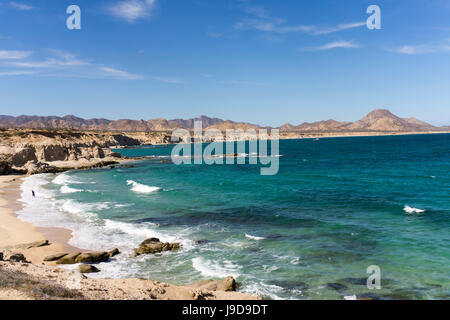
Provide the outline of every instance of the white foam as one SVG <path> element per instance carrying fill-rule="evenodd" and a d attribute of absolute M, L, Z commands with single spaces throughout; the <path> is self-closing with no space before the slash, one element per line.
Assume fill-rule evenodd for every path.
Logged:
<path fill-rule="evenodd" d="M 57 177 L 52 180 L 52 183 L 60 185 L 75 184 L 80 184 L 82 183 L 66 173 L 62 173 L 62 174 L 57 175 Z"/>
<path fill-rule="evenodd" d="M 146 194 L 158 191 L 161 189 L 159 187 L 149 186 L 142 184 L 139 183 L 132 180 L 127 180 L 127 185 L 132 185 L 132 186 L 131 190 L 138 193 L 142 193 Z"/>
<path fill-rule="evenodd" d="M 260 240 L 264 240 L 264 237 L 253 236 L 248 234 L 245 234 L 245 237 L 249 239 L 258 241 Z"/>
<path fill-rule="evenodd" d="M 425 210 L 417 208 L 411 207 L 407 205 L 404 205 L 406 206 L 402 209 L 407 213 L 410 214 L 417 213 L 421 213 L 425 212 Z"/>
<path fill-rule="evenodd" d="M 212 261 L 201 257 L 197 257 L 192 259 L 192 264 L 194 268 L 202 274 L 202 276 L 208 277 L 219 278 L 224 278 L 228 276 L 233 276 L 235 279 L 240 276 L 239 270 L 241 267 L 228 260 L 226 260 L 221 263 L 217 261 Z"/>
<path fill-rule="evenodd" d="M 284 298 L 280 297 L 279 294 L 283 293 L 284 289 L 284 288 L 281 287 L 276 285 L 267 284 L 263 282 L 257 282 L 259 283 L 254 283 L 246 286 L 240 290 L 244 293 L 258 294 L 259 295 L 265 297 L 269 297 L 274 300 L 284 300 Z"/>
<path fill-rule="evenodd" d="M 66 185 L 64 185 L 60 188 L 60 192 L 66 194 L 70 193 L 83 192 L 83 190 L 79 189 L 72 188 Z"/>

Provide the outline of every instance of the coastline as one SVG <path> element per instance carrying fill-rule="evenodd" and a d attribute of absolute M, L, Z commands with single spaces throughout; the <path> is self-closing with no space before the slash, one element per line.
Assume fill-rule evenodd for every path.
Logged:
<path fill-rule="evenodd" d="M 63 252 L 71 253 L 82 251 L 68 244 L 73 231 L 61 228 L 47 228 L 37 227 L 30 223 L 20 220 L 16 213 L 22 206 L 18 200 L 21 196 L 20 186 L 25 176 L 9 175 L 0 177 L 0 284 L 0 300 L 38 300 L 42 299 L 111 300 L 150 300 L 154 299 L 163 300 L 261 300 L 258 295 L 235 292 L 236 284 L 232 276 L 222 280 L 205 280 L 195 283 L 182 286 L 142 279 L 101 279 L 89 278 L 77 271 L 58 268 L 54 262 L 44 262 L 44 257 Z M 14 262 L 11 258 L 7 262 L 3 255 L 7 252 L 11 254 L 21 253 L 29 262 L 21 261 Z M 30 247 L 30 244 L 38 242 L 48 239 L 49 245 Z"/>
<path fill-rule="evenodd" d="M 68 244 L 72 231 L 60 228 L 45 228 L 37 227 L 28 222 L 23 221 L 18 218 L 16 212 L 21 209 L 22 205 L 19 201 L 21 194 L 20 186 L 24 177 L 12 175 L 10 176 L 0 176 L 0 248 L 8 249 L 17 251 L 23 254 L 33 263 L 41 263 L 46 256 L 60 252 L 73 252 L 79 250 Z M 25 248 L 23 244 L 28 244 L 47 239 L 51 243 L 47 246 L 32 248 Z"/>

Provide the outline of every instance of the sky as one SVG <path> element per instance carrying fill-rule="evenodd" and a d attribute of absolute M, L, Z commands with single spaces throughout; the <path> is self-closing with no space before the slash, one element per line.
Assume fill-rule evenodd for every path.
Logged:
<path fill-rule="evenodd" d="M 385 108 L 402 117 L 415 117 L 436 125 L 450 125 L 450 0 L 345 0 L 102 0 L 14 0 L 0 0 L 0 114 L 15 115 L 62 115 L 71 114 L 85 118 L 123 119 L 188 118 L 204 115 L 277 127 L 287 122 L 295 124 L 333 118 L 340 121 L 355 121 L 374 109 Z M 68 6 L 75 4 L 81 8 L 81 29 L 69 30 L 66 25 Z M 366 11 L 369 5 L 378 5 L 381 10 L 381 29 L 368 29 L 366 22 L 370 15 Z"/>

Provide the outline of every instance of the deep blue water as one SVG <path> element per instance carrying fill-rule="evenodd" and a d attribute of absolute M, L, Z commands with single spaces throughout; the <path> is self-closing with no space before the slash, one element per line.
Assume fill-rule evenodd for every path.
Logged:
<path fill-rule="evenodd" d="M 231 274 L 237 278 L 241 291 L 258 293 L 268 298 L 303 299 L 337 299 L 353 294 L 384 298 L 441 299 L 450 297 L 450 134 L 422 135 L 308 139 L 280 141 L 280 172 L 273 176 L 260 176 L 259 165 L 173 165 L 169 157 L 172 146 L 154 146 L 119 150 L 123 155 L 153 157 L 133 163 L 134 167 L 69 172 L 58 176 L 46 175 L 32 177 L 23 186 L 25 196 L 27 188 L 35 187 L 44 198 L 52 203 L 52 210 L 38 219 L 32 215 L 40 206 L 35 202 L 24 209 L 21 216 L 42 225 L 61 225 L 75 230 L 72 244 L 89 249 L 107 249 L 119 246 L 124 252 L 117 260 L 100 266 L 103 271 L 98 276 L 125 277 L 136 276 L 182 284 L 208 278 L 220 278 Z M 144 238 L 154 236 L 169 241 L 182 241 L 183 248 L 180 252 L 132 258 L 129 254 Z M 366 287 L 367 269 L 371 264 L 381 267 L 381 290 L 370 290 Z M 197 245 L 194 240 L 205 240 Z"/>

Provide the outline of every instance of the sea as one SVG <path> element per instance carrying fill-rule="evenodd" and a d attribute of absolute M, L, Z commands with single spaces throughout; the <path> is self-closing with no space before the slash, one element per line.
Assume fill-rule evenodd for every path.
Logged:
<path fill-rule="evenodd" d="M 182 285 L 205 279 L 220 279 L 230 275 L 236 278 L 239 292 L 260 294 L 264 299 L 341 299 L 355 297 L 373 299 L 450 299 L 450 134 L 426 134 L 358 137 L 281 140 L 279 146 L 279 172 L 275 175 L 260 175 L 261 164 L 250 164 L 251 157 L 259 157 L 258 153 L 245 153 L 237 156 L 246 158 L 245 164 L 224 165 L 190 164 L 174 165 L 171 160 L 173 145 L 141 147 L 115 150 L 126 156 L 137 156 L 145 158 L 129 163 L 133 166 L 70 171 L 59 174 L 43 174 L 26 177 L 21 187 L 23 208 L 18 213 L 19 218 L 41 227 L 60 227 L 73 230 L 69 244 L 84 250 L 110 250 L 117 247 L 123 253 L 97 266 L 102 272 L 88 276 L 102 278 L 126 278 L 139 277 Z M 182 247 L 179 251 L 133 257 L 133 250 L 147 237 L 156 237 L 165 242 L 180 242 Z"/>

